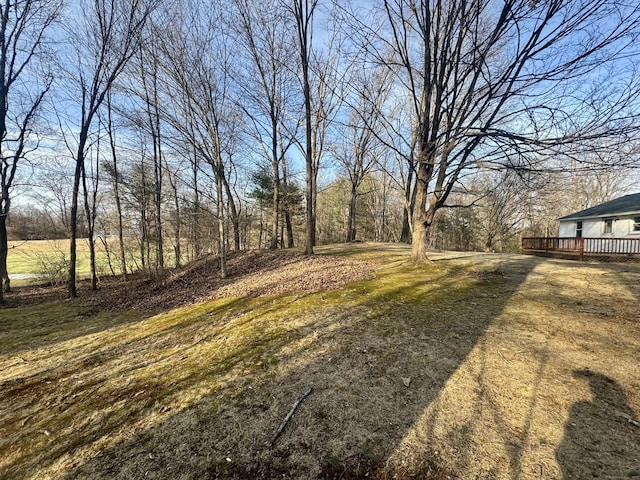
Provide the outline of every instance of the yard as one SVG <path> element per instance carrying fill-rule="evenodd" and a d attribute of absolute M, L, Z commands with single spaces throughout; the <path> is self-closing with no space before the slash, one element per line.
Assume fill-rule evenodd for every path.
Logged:
<path fill-rule="evenodd" d="M 499 479 L 640 478 L 640 264 L 586 263 L 516 255 L 433 253 L 429 265 L 410 264 L 408 247 L 382 244 L 358 244 L 323 247 L 314 259 L 289 252 L 241 253 L 230 258 L 231 278 L 219 280 L 214 259 L 156 279 L 130 279 L 126 285 L 106 279 L 95 295 L 82 286 L 77 301 L 64 300 L 64 289 L 23 287 L 0 312 L 0 479 L 141 478 L 172 479 L 235 478 L 368 478 Z M 310 387 L 314 388 L 275 441 L 272 436 L 294 404 Z"/>

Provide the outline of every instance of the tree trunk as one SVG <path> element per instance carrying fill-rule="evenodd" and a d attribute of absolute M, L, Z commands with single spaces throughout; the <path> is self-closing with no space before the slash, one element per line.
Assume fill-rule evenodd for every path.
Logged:
<path fill-rule="evenodd" d="M 223 170 L 222 175 L 222 179 L 227 197 L 227 201 L 229 206 L 231 221 L 233 230 L 234 250 L 236 251 L 240 251 L 240 216 L 237 209 L 232 193 L 232 192 Z"/>
<path fill-rule="evenodd" d="M 108 238 L 104 237 L 99 237 L 101 241 L 102 245 L 105 250 L 105 253 L 109 270 L 112 276 L 115 276 L 116 274 L 115 270 L 113 266 L 112 258 L 112 254 L 111 250 L 109 246 Z"/>
<path fill-rule="evenodd" d="M 287 248 L 294 248 L 293 228 L 291 215 L 288 194 L 288 178 L 286 161 L 283 154 L 282 161 L 282 172 L 283 194 L 283 199 L 282 203 L 283 207 L 283 215 L 286 228 Z"/>
<path fill-rule="evenodd" d="M 317 234 L 316 230 L 317 218 L 316 214 L 317 212 L 317 171 L 314 166 L 313 171 L 313 176 L 311 186 L 312 203 L 311 214 L 311 231 L 312 249 L 316 246 L 317 240 Z"/>
<path fill-rule="evenodd" d="M 412 238 L 412 253 L 411 257 L 413 262 L 422 263 L 429 261 L 426 252 L 427 237 L 428 233 L 428 228 L 425 221 L 416 221 L 414 223 Z"/>
<path fill-rule="evenodd" d="M 301 65 L 303 77 L 303 88 L 305 115 L 305 146 L 306 182 L 306 206 L 305 210 L 306 220 L 306 230 L 305 234 L 306 240 L 305 253 L 311 256 L 314 252 L 315 240 L 315 214 L 314 210 L 315 196 L 315 179 L 314 156 L 312 138 L 312 120 L 310 75 L 310 61 L 309 56 L 310 44 L 310 26 L 313 16 L 313 6 L 311 10 L 307 0 L 295 0 L 294 7 L 297 23 Z"/>
<path fill-rule="evenodd" d="M 91 280 L 91 290 L 97 290 L 97 284 L 98 280 L 96 266 L 96 254 L 94 234 L 91 228 L 90 233 L 88 241 L 89 241 L 90 260 Z"/>
<path fill-rule="evenodd" d="M 311 158 L 306 158 L 306 206 L 305 210 L 306 220 L 306 238 L 305 253 L 311 256 L 314 252 L 315 238 L 314 208 L 313 207 L 314 198 L 313 191 L 313 168 Z M 307 148 L 308 150 L 307 157 L 311 155 L 311 151 L 310 130 L 307 136 Z M 310 118 L 307 122 L 309 129 L 310 127 Z M 310 115 L 310 106 L 308 112 Z"/>
<path fill-rule="evenodd" d="M 276 249 L 278 245 L 279 221 L 280 205 L 281 201 L 280 186 L 280 173 L 278 151 L 278 133 L 277 118 L 272 114 L 272 164 L 273 186 L 272 213 L 273 217 L 272 236 L 270 244 L 270 249 Z"/>
<path fill-rule="evenodd" d="M 286 226 L 287 248 L 294 248 L 294 240 L 292 223 L 291 214 L 287 209 L 284 213 L 284 218 Z"/>
<path fill-rule="evenodd" d="M 193 209 L 193 213 L 191 217 L 192 233 L 192 241 L 194 252 L 194 259 L 199 257 L 201 255 L 202 247 L 201 236 L 200 234 L 198 217 L 200 214 L 200 199 L 198 177 L 198 162 L 197 153 L 194 148 L 194 157 L 192 166 L 194 195 Z"/>
<path fill-rule="evenodd" d="M 357 190 L 357 186 L 352 184 L 351 191 L 348 216 L 348 221 L 346 241 L 348 242 L 352 242 L 356 240 L 356 218 Z"/>
<path fill-rule="evenodd" d="M 127 272 L 126 259 L 123 228 L 122 211 L 121 203 L 119 194 L 116 187 L 115 195 L 116 199 L 117 214 L 118 218 L 118 235 L 119 249 L 121 269 L 121 275 L 126 276 Z"/>
<path fill-rule="evenodd" d="M 80 130 L 78 149 L 77 149 L 73 188 L 72 195 L 72 200 L 70 218 L 70 254 L 69 265 L 68 288 L 69 298 L 77 298 L 76 276 L 77 248 L 77 232 L 78 210 L 78 199 L 80 188 L 80 181 L 82 176 L 82 172 L 84 168 L 84 151 L 88 135 L 88 126 Z"/>
<path fill-rule="evenodd" d="M 181 241 L 182 223 L 181 210 L 178 192 L 177 187 L 177 179 L 175 182 L 171 180 L 171 173 L 169 173 L 169 181 L 173 189 L 174 193 L 175 220 L 175 243 L 174 247 L 175 263 L 176 268 L 181 268 Z"/>
<path fill-rule="evenodd" d="M 143 270 L 150 270 L 151 268 L 149 254 L 150 250 L 148 236 L 149 238 L 147 214 L 147 202 L 146 179 L 144 160 L 142 160 L 141 167 L 141 188 L 140 211 L 140 218 L 141 238 L 140 243 L 141 261 Z"/>
<path fill-rule="evenodd" d="M 377 241 L 387 241 L 387 233 L 386 235 L 387 227 L 387 205 L 388 201 L 387 196 L 387 184 L 384 177 L 382 177 L 382 207 L 380 227 L 380 235 Z"/>
<path fill-rule="evenodd" d="M 259 230 L 258 249 L 262 249 L 262 242 L 264 226 L 263 215 L 263 203 L 260 199 L 259 206 L 260 215 L 259 220 Z"/>
<path fill-rule="evenodd" d="M 9 278 L 7 268 L 8 246 L 8 239 L 6 223 L 10 207 L 10 201 L 8 189 L 3 187 L 8 183 L 3 180 L 2 197 L 2 208 L 0 214 L 0 303 L 4 302 L 4 292 L 8 293 L 11 291 Z"/>
<path fill-rule="evenodd" d="M 90 258 L 91 288 L 92 291 L 97 290 L 97 280 L 96 261 L 94 236 L 95 218 L 95 196 L 93 207 L 90 202 L 87 181 L 86 170 L 83 165 L 82 172 L 82 178 L 83 192 L 85 216 L 87 221 L 88 231 L 88 239 Z"/>
<path fill-rule="evenodd" d="M 77 212 L 78 204 L 79 176 L 80 178 L 78 159 L 76 162 L 76 172 L 74 176 L 74 186 L 72 196 L 72 202 L 70 216 L 70 257 L 69 264 L 68 289 L 69 297 L 73 298 L 77 297 L 76 278 L 76 262 L 77 252 L 76 248 L 77 236 Z"/>
<path fill-rule="evenodd" d="M 119 174 L 117 158 L 115 138 L 112 125 L 110 96 L 107 96 L 107 126 L 112 156 L 113 178 L 114 195 L 118 222 L 118 237 L 120 258 L 121 272 L 124 278 L 127 272 L 124 241 L 123 224 L 123 218 L 121 200 L 119 190 Z"/>
<path fill-rule="evenodd" d="M 408 206 L 405 206 L 403 213 L 402 226 L 400 238 L 400 242 L 410 244 L 412 241 L 412 236 L 411 227 L 409 221 L 409 210 Z"/>
<path fill-rule="evenodd" d="M 7 267 L 8 243 L 6 224 L 7 215 L 3 214 L 0 217 L 0 281 L 4 281 L 4 286 L 0 290 L 0 303 L 4 302 L 4 293 L 6 287 L 8 293 L 10 290 L 10 284 L 8 276 Z"/>
<path fill-rule="evenodd" d="M 415 186 L 412 172 L 410 171 L 407 179 L 407 183 L 405 186 L 405 207 L 403 211 L 402 232 L 401 230 L 400 241 L 403 243 L 412 243 L 412 226 L 411 221 L 414 216 L 416 201 L 417 187 Z"/>
<path fill-rule="evenodd" d="M 155 185 L 154 192 L 156 224 L 156 255 L 157 259 L 156 262 L 159 269 L 164 269 L 163 231 L 162 226 L 162 169 L 160 164 L 161 158 L 160 145 L 158 140 L 157 151 L 158 149 L 158 159 L 154 158 L 154 175 Z"/>
<path fill-rule="evenodd" d="M 0 303 L 4 302 L 4 293 L 9 293 L 11 290 L 9 277 L 7 268 L 8 246 L 8 239 L 6 223 L 10 209 L 11 200 L 9 194 L 8 186 L 11 182 L 6 181 L 3 177 L 2 190 L 2 208 L 0 212 Z M 4 177 L 5 172 L 3 172 Z"/>
<path fill-rule="evenodd" d="M 153 132 L 152 137 L 154 145 L 153 147 L 154 167 L 154 200 L 156 223 L 156 262 L 157 268 L 164 269 L 164 250 L 163 245 L 162 212 L 162 184 L 163 180 L 162 163 L 162 156 L 159 117 L 157 102 L 157 89 L 154 78 L 154 110 L 153 115 L 149 112 L 150 121 Z"/>
<path fill-rule="evenodd" d="M 223 166 L 218 166 L 218 170 L 216 176 L 217 206 L 218 226 L 220 269 L 220 274 L 221 278 L 226 278 L 227 274 L 226 255 L 226 246 L 225 242 L 226 236 L 226 232 L 224 210 L 224 198 L 223 191 L 224 189 L 223 174 L 220 170 Z"/>
<path fill-rule="evenodd" d="M 433 217 L 432 212 L 432 204 L 427 212 L 428 186 L 430 176 L 425 161 L 419 161 L 418 169 L 415 187 L 415 200 L 413 220 L 412 243 L 412 261 L 419 263 L 428 261 L 426 250 L 428 243 L 428 236 Z"/>

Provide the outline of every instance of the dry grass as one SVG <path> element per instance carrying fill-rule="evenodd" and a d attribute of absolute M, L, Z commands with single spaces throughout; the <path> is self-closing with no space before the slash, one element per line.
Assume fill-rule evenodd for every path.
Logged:
<path fill-rule="evenodd" d="M 138 308 L 130 302 L 109 312 L 97 296 L 78 301 L 28 305 L 0 310 L 0 478 L 379 478 L 544 479 L 640 477 L 640 425 L 634 424 L 640 416 L 640 268 L 636 265 L 590 264 L 517 256 L 456 254 L 434 255 L 432 264 L 417 267 L 406 262 L 408 251 L 402 246 L 352 245 L 324 249 L 341 257 L 308 261 L 285 257 L 280 268 L 271 256 L 261 271 L 259 256 L 242 257 L 254 264 L 223 284 L 210 279 L 209 291 L 176 301 Z M 314 387 L 276 443 L 269 447 L 269 439 L 295 401 L 310 385 Z M 151 296 L 169 296 L 186 279 L 181 273 L 154 285 L 141 283 Z M 347 285 L 350 264 L 358 281 Z M 192 271 L 202 283 L 207 269 Z"/>
<path fill-rule="evenodd" d="M 18 240 L 8 242 L 7 268 L 10 275 L 15 276 L 14 285 L 19 285 L 37 282 L 38 279 L 20 278 L 24 276 L 38 276 L 47 278 L 58 265 L 66 265 L 69 257 L 69 239 L 59 239 L 57 240 Z M 102 240 L 95 238 L 96 258 L 96 268 L 99 274 L 121 274 L 117 238 L 107 238 L 108 253 Z M 89 244 L 87 239 L 78 239 L 77 246 L 77 274 L 81 277 L 90 277 L 90 272 Z M 127 266 L 130 271 L 140 269 L 139 247 L 134 239 L 125 239 L 125 247 Z M 169 246 L 167 247 L 168 252 L 165 256 L 167 264 L 174 264 L 174 257 Z"/>
<path fill-rule="evenodd" d="M 12 241 L 8 243 L 7 267 L 9 274 L 30 275 L 35 275 L 42 274 L 48 265 L 62 261 L 69 256 L 69 240 L 32 240 L 22 241 Z M 79 272 L 85 274 L 89 273 L 89 251 L 88 244 L 84 241 L 78 241 L 78 258 L 79 262 L 78 267 Z M 105 254 L 99 246 L 100 255 Z"/>

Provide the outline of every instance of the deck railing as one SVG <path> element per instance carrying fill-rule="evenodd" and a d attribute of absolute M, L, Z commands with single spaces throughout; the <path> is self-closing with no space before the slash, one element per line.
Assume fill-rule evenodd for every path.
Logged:
<path fill-rule="evenodd" d="M 582 260 L 586 257 L 619 257 L 640 256 L 640 238 L 595 238 L 573 237 L 527 237 L 522 239 L 521 249 L 523 253 L 557 255 L 577 256 Z"/>

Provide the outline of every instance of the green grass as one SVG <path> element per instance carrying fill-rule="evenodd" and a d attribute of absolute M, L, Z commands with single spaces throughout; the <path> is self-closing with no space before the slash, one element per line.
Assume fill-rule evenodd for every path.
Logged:
<path fill-rule="evenodd" d="M 47 265 L 59 262 L 69 257 L 69 242 L 62 240 L 48 241 L 50 240 L 33 240 L 31 241 L 14 241 L 8 243 L 7 269 L 10 274 L 20 274 L 35 275 L 40 274 Z M 84 248 L 86 243 L 80 241 L 78 250 L 79 264 L 88 263 L 88 247 Z M 88 273 L 88 265 L 85 269 Z"/>
<path fill-rule="evenodd" d="M 7 267 L 9 274 L 31 275 L 49 277 L 53 276 L 57 273 L 64 275 L 68 269 L 69 259 L 69 240 L 30 240 L 28 241 L 11 241 L 8 246 Z M 96 242 L 96 266 L 99 274 L 121 274 L 119 251 L 116 239 L 108 239 L 109 256 L 103 243 L 99 241 Z M 88 277 L 90 273 L 89 245 L 87 239 L 79 239 L 77 243 L 77 274 L 81 277 Z M 126 249 L 127 267 L 129 271 L 137 271 L 141 265 L 138 246 L 130 241 L 126 241 Z M 174 255 L 168 248 L 165 257 L 165 265 L 172 265 L 174 261 Z"/>

